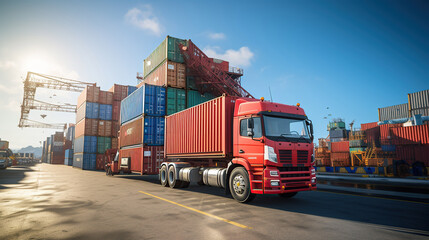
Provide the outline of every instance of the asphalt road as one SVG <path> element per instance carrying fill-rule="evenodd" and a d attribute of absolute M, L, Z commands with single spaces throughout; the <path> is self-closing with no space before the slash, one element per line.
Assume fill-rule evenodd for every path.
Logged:
<path fill-rule="evenodd" d="M 300 193 L 292 199 L 283 199 L 274 195 L 258 196 L 251 204 L 240 204 L 225 194 L 223 189 L 193 185 L 186 189 L 173 189 L 160 187 L 155 176 L 123 176 L 107 177 L 103 172 L 85 171 L 61 165 L 40 164 L 32 167 L 16 167 L 0 171 L 0 239 L 360 239 L 429 239 L 429 204 L 318 191 Z"/>

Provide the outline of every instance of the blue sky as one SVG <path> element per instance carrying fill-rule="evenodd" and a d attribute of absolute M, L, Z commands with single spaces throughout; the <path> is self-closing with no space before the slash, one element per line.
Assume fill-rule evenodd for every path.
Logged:
<path fill-rule="evenodd" d="M 359 124 L 378 120 L 377 108 L 407 102 L 407 93 L 429 89 L 429 3 L 424 1 L 274 1 L 270 2 L 250 1 L 111 1 L 0 1 L 0 91 L 2 119 L 0 126 L 0 138 L 11 141 L 12 149 L 29 145 L 39 146 L 39 141 L 55 131 L 46 129 L 21 129 L 17 127 L 20 114 L 19 106 L 22 99 L 22 78 L 28 70 L 62 76 L 84 81 L 95 82 L 106 91 L 113 83 L 136 84 L 136 72 L 142 72 L 142 62 L 167 35 L 190 39 L 212 57 L 226 58 L 233 65 L 244 68 L 243 86 L 256 97 L 270 98 L 268 89 L 270 85 L 274 101 L 287 104 L 295 104 L 299 102 L 315 125 L 316 138 L 327 136 L 325 116 L 345 118 L 347 123 L 354 120 Z M 69 114 L 49 113 L 46 122 L 74 122 L 74 116 Z M 58 93 L 58 102 L 72 100 L 77 96 Z M 40 90 L 40 99 L 52 93 Z M 32 115 L 35 120 L 40 120 L 39 112 Z"/>

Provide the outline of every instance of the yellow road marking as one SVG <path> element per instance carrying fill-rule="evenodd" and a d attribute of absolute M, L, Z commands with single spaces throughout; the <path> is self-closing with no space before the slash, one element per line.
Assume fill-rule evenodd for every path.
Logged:
<path fill-rule="evenodd" d="M 150 196 L 170 203 L 187 209 L 213 218 L 233 225 L 239 227 L 246 229 L 254 229 L 251 227 L 249 227 L 245 225 L 217 216 L 205 212 L 194 208 L 190 207 L 184 205 L 167 199 L 160 197 L 154 195 L 143 191 L 139 191 L 139 192 Z"/>
<path fill-rule="evenodd" d="M 390 200 L 400 201 L 407 202 L 423 204 L 429 204 L 429 203 L 424 202 L 420 202 L 408 200 L 399 199 L 387 198 L 375 196 L 362 195 L 350 193 L 334 192 L 323 190 L 321 190 L 317 189 L 316 191 L 329 193 L 338 194 L 348 195 L 357 196 L 373 198 L 377 198 L 381 199 Z"/>

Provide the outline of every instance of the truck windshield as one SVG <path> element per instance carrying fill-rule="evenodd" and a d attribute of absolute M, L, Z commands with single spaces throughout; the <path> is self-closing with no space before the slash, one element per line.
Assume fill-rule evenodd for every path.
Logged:
<path fill-rule="evenodd" d="M 296 141 L 301 141 L 308 142 L 310 139 L 308 132 L 307 124 L 306 124 L 305 120 L 297 119 L 286 118 L 282 117 L 264 116 L 263 119 L 264 120 L 265 136 L 269 138 L 284 138 Z"/>

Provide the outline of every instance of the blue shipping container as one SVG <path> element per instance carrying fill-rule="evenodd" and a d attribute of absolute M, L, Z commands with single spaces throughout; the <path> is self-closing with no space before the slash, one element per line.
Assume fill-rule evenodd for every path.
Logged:
<path fill-rule="evenodd" d="M 144 121 L 144 134 L 143 143 L 150 146 L 160 146 L 164 145 L 164 136 L 165 122 L 165 118 L 163 117 L 159 117 L 145 116 Z"/>
<path fill-rule="evenodd" d="M 121 124 L 136 118 L 144 114 L 150 116 L 165 116 L 165 102 L 166 92 L 164 88 L 160 86 L 154 86 L 145 84 L 135 91 L 121 102 L 121 108 L 120 112 L 121 120 Z"/>
<path fill-rule="evenodd" d="M 85 170 L 96 170 L 96 154 L 80 153 L 75 153 L 73 159 L 73 166 Z"/>
<path fill-rule="evenodd" d="M 64 163 L 64 165 L 71 166 L 73 166 L 73 155 L 72 158 L 65 158 Z"/>
<path fill-rule="evenodd" d="M 73 151 L 74 153 L 73 149 L 66 149 L 65 152 L 65 156 L 66 160 L 68 158 L 73 158 Z"/>
<path fill-rule="evenodd" d="M 136 90 L 139 89 L 137 87 L 133 86 L 128 86 L 127 96 L 128 96 Z"/>
<path fill-rule="evenodd" d="M 112 120 L 112 105 L 102 104 L 100 104 L 99 109 L 99 118 L 102 120 Z"/>
<path fill-rule="evenodd" d="M 396 151 L 396 145 L 381 145 L 382 151 L 387 152 L 392 152 Z"/>
<path fill-rule="evenodd" d="M 80 137 L 75 139 L 74 144 L 74 153 L 96 153 L 97 151 L 97 137 L 95 136 L 82 136 Z"/>
<path fill-rule="evenodd" d="M 82 106 L 77 109 L 76 116 L 76 123 L 77 123 L 83 119 L 85 118 L 92 119 L 98 119 L 99 117 L 99 103 L 85 102 Z"/>

